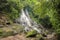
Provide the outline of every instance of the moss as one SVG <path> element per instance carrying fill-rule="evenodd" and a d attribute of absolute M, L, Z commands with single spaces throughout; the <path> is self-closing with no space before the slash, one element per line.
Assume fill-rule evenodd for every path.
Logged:
<path fill-rule="evenodd" d="M 14 34 L 13 31 L 11 31 L 3 33 L 2 37 L 5 37 L 10 36 Z"/>
<path fill-rule="evenodd" d="M 23 28 L 24 29 L 21 25 L 16 24 L 15 23 L 12 27 L 13 30 L 18 33 L 23 32 Z"/>
<path fill-rule="evenodd" d="M 0 36 L 2 36 L 3 35 L 3 31 L 0 27 Z"/>
<path fill-rule="evenodd" d="M 13 31 L 9 30 L 11 29 L 5 30 L 4 31 L 1 27 L 0 29 L 0 38 L 3 37 L 10 36 L 8 35 L 13 35 Z"/>
<path fill-rule="evenodd" d="M 26 37 L 32 37 L 36 36 L 37 32 L 38 31 L 33 30 L 28 32 L 27 33 Z"/>
<path fill-rule="evenodd" d="M 37 36 L 36 34 L 37 40 L 41 39 L 43 36 L 41 34 L 37 34 Z"/>

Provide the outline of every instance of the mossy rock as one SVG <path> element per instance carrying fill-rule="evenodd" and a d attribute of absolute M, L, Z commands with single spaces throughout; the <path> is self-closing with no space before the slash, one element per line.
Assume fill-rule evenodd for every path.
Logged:
<path fill-rule="evenodd" d="M 43 37 L 42 34 L 37 34 L 36 36 L 37 40 L 41 39 Z"/>
<path fill-rule="evenodd" d="M 3 28 L 0 28 L 0 39 L 2 37 L 6 37 L 14 34 L 12 30 L 7 28 L 5 29 L 7 30 L 3 30 Z"/>
<path fill-rule="evenodd" d="M 0 37 L 5 37 L 13 35 L 16 35 L 18 33 L 22 33 L 23 31 L 23 27 L 18 24 L 12 24 L 11 26 L 9 25 L 5 27 L 5 26 L 2 28 L 0 28 Z"/>
<path fill-rule="evenodd" d="M 13 35 L 13 31 L 8 30 L 6 31 L 2 29 L 0 29 L 0 37 L 6 37 L 12 35 Z"/>
<path fill-rule="evenodd" d="M 37 32 L 38 31 L 33 30 L 28 32 L 27 33 L 26 37 L 32 37 L 36 36 Z"/>
<path fill-rule="evenodd" d="M 4 31 L 0 28 L 0 36 L 2 36 Z"/>
<path fill-rule="evenodd" d="M 8 31 L 10 32 L 4 32 L 2 36 L 2 37 L 6 37 L 9 36 L 14 35 L 13 31 Z"/>
<path fill-rule="evenodd" d="M 12 27 L 12 29 L 18 33 L 23 32 L 23 28 L 24 29 L 21 25 L 16 24 L 15 26 L 15 23 Z"/>

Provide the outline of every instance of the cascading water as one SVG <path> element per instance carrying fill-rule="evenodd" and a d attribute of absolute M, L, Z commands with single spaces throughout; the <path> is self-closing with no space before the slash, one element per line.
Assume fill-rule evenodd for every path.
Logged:
<path fill-rule="evenodd" d="M 20 19 L 20 20 L 22 24 L 22 25 L 27 26 L 27 25 L 30 26 L 31 26 L 31 25 L 28 14 L 23 11 L 23 8 L 21 11 L 22 13 Z"/>
<path fill-rule="evenodd" d="M 25 11 L 22 9 L 21 10 L 21 14 L 19 18 L 17 19 L 25 29 L 26 33 L 28 31 L 35 30 L 39 33 L 42 33 L 41 27 L 40 29 L 36 22 L 32 21 L 26 8 Z"/>

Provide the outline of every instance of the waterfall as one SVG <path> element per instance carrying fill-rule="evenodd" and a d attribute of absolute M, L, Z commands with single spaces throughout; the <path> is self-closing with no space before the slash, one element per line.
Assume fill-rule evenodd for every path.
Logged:
<path fill-rule="evenodd" d="M 21 13 L 20 22 L 21 20 L 22 25 L 26 26 L 28 26 L 26 25 L 31 26 L 31 22 L 30 22 L 28 14 L 23 11 L 23 8 L 21 11 L 22 15 Z"/>
<path fill-rule="evenodd" d="M 42 33 L 41 27 L 40 29 L 36 22 L 32 21 L 32 19 L 31 19 L 27 10 L 26 8 L 25 11 L 22 9 L 21 8 L 21 13 L 19 18 L 17 19 L 20 23 L 25 29 L 23 29 L 27 32 L 28 31 L 35 30 L 39 33 Z"/>

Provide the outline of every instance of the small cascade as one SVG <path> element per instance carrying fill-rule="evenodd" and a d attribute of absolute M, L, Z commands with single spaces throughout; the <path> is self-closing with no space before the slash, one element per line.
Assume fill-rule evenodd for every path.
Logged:
<path fill-rule="evenodd" d="M 21 13 L 22 13 L 20 19 L 21 24 L 25 26 L 31 26 L 31 21 L 30 23 L 29 15 L 23 11 L 23 10 L 22 8 Z"/>
<path fill-rule="evenodd" d="M 33 20 L 31 19 L 27 10 L 26 8 L 25 11 L 22 9 L 21 10 L 21 14 L 19 18 L 17 19 L 20 23 L 25 29 L 23 29 L 27 32 L 28 31 L 35 30 L 39 33 L 43 33 L 42 32 L 41 28 L 39 28 L 40 26 L 39 27 L 35 21 L 31 21 Z"/>

